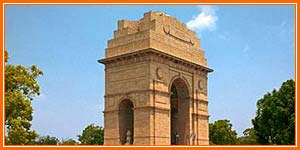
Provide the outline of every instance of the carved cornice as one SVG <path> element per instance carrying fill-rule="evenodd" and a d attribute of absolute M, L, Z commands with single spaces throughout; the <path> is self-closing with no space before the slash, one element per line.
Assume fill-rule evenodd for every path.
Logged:
<path fill-rule="evenodd" d="M 141 50 L 139 51 L 121 55 L 98 60 L 98 62 L 106 65 L 106 67 L 114 67 L 131 64 L 139 62 L 148 61 L 154 61 L 165 64 L 171 67 L 172 67 L 192 73 L 198 73 L 196 74 L 207 73 L 212 72 L 213 70 L 205 66 L 188 61 L 172 55 L 153 49 L 149 49 Z"/>

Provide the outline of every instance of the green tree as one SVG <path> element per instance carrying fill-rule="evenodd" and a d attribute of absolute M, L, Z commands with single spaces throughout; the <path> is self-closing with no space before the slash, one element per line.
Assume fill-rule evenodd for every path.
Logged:
<path fill-rule="evenodd" d="M 41 145 L 58 145 L 59 141 L 59 139 L 58 138 L 47 135 L 48 136 L 43 136 L 38 138 L 38 140 L 34 142 L 34 144 Z"/>
<path fill-rule="evenodd" d="M 59 144 L 64 145 L 76 145 L 79 143 L 73 139 L 69 138 L 71 139 L 62 139 L 61 143 Z"/>
<path fill-rule="evenodd" d="M 37 82 L 37 77 L 43 74 L 41 70 L 39 70 L 36 66 L 32 65 L 31 67 L 27 68 L 21 65 L 15 65 L 7 64 L 8 58 L 8 54 L 5 50 L 5 125 L 7 129 L 6 144 L 30 144 L 37 136 L 36 132 L 30 130 L 33 110 L 31 104 L 33 97 L 40 94 L 40 88 Z"/>
<path fill-rule="evenodd" d="M 8 53 L 5 49 L 5 57 L 4 55 L 5 59 L 5 63 L 7 63 L 9 56 L 8 58 Z"/>
<path fill-rule="evenodd" d="M 79 140 L 81 144 L 90 145 L 103 145 L 104 141 L 104 129 L 102 127 L 94 125 L 95 124 L 91 124 L 87 126 L 83 131 L 81 135 L 78 135 Z"/>
<path fill-rule="evenodd" d="M 270 93 L 265 94 L 263 98 L 258 100 L 257 104 L 257 108 L 256 117 L 252 121 L 255 130 L 258 138 L 259 143 L 264 144 L 294 144 L 295 140 L 295 107 L 294 109 L 295 101 L 295 83 L 292 79 L 288 80 L 282 84 L 279 90 L 275 89 Z"/>
<path fill-rule="evenodd" d="M 232 144 L 237 144 L 237 135 L 236 131 L 232 129 L 232 125 L 229 120 L 218 120 L 213 123 L 210 123 L 209 126 L 209 136 L 210 144 L 219 144 L 223 145 Z"/>
<path fill-rule="evenodd" d="M 255 132 L 254 128 L 249 128 L 245 130 L 244 130 L 243 134 L 244 134 L 243 136 L 238 138 L 238 142 L 239 144 L 248 145 L 259 144 L 257 140 L 256 130 Z"/>

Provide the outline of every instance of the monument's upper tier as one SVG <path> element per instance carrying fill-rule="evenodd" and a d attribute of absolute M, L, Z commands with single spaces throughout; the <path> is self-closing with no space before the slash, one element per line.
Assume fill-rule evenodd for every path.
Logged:
<path fill-rule="evenodd" d="M 108 58 L 138 51 L 148 49 L 154 49 L 171 55 L 203 66 L 207 66 L 207 62 L 205 58 L 204 53 L 200 48 L 200 40 L 196 37 L 196 33 L 188 29 L 185 24 L 180 22 L 175 18 L 171 17 L 163 12 L 148 12 L 144 14 L 144 17 L 137 21 L 133 21 L 121 20 L 118 21 L 118 29 L 114 33 L 114 38 L 108 41 L 108 46 L 106 49 L 106 58 Z"/>

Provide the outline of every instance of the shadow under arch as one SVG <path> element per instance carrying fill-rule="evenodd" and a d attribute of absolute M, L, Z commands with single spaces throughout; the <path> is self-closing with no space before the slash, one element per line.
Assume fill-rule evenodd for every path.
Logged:
<path fill-rule="evenodd" d="M 187 143 L 187 136 L 189 133 L 188 127 L 189 123 L 189 92 L 187 83 L 185 82 L 183 78 L 176 78 L 170 82 L 170 94 L 171 92 L 170 99 L 170 108 L 171 112 L 170 123 L 171 126 L 170 131 L 171 141 L 171 145 L 178 145 L 178 144 L 182 145 L 186 145 Z"/>
<path fill-rule="evenodd" d="M 119 104 L 119 125 L 119 131 L 120 143 L 123 144 L 133 144 L 134 140 L 134 109 L 133 111 L 134 106 L 133 102 L 129 99 L 123 99 Z"/>
<path fill-rule="evenodd" d="M 168 86 L 169 92 L 171 92 L 171 88 L 173 83 L 174 83 L 175 80 L 180 80 L 185 84 L 187 92 L 189 95 L 187 96 L 192 96 L 189 94 L 191 94 L 190 90 L 191 91 L 189 82 L 188 81 L 184 76 L 176 75 L 172 77 L 169 83 L 169 88 Z"/>

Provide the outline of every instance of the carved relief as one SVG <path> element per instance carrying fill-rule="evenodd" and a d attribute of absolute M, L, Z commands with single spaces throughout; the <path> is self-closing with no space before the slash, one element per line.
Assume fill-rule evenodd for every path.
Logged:
<path fill-rule="evenodd" d="M 202 81 L 200 79 L 198 82 L 198 88 L 201 89 L 203 88 Z"/>
<path fill-rule="evenodd" d="M 156 72 L 157 78 L 161 80 L 162 78 L 163 80 L 163 72 L 161 68 L 157 68 Z"/>
<path fill-rule="evenodd" d="M 171 31 L 169 26 L 165 27 L 164 25 L 163 29 L 164 33 L 169 36 L 184 43 L 188 44 L 192 46 L 194 45 L 194 41 L 193 43 L 191 39 L 189 39 L 189 40 L 181 38 L 181 37 L 175 35 L 177 34 L 173 34 Z"/>

